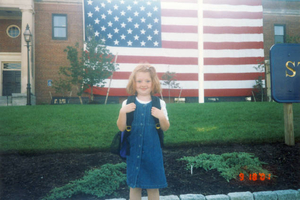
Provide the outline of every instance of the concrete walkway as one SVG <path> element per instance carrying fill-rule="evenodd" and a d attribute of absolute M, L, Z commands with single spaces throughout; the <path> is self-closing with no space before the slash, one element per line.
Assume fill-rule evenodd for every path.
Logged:
<path fill-rule="evenodd" d="M 242 192 L 228 193 L 226 196 L 225 194 L 211 195 L 205 196 L 201 194 L 185 194 L 178 196 L 174 195 L 164 196 L 160 196 L 160 200 L 300 200 L 300 189 L 296 190 L 292 190 L 290 189 L 288 190 L 282 190 L 270 191 L 256 192 L 250 193 L 252 192 Z M 108 199 L 111 200 L 127 200 L 123 198 L 118 198 L 120 199 Z M 147 197 L 143 197 L 142 200 L 147 200 Z"/>

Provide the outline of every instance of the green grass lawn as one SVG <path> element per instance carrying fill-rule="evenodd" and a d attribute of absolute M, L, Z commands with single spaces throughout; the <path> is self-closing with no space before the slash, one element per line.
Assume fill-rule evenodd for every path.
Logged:
<path fill-rule="evenodd" d="M 86 151 L 92 151 L 97 150 L 108 151 L 112 138 L 118 130 L 116 122 L 121 104 L 117 105 L 55 105 L 8 107 L 0 107 L 0 152 L 22 152 L 26 153 L 47 152 Z M 165 134 L 165 143 L 167 147 L 182 145 L 191 145 L 215 143 L 222 143 L 237 142 L 246 143 L 255 142 L 253 143 L 284 141 L 284 131 L 283 104 L 275 103 L 233 102 L 229 103 L 182 104 L 167 104 L 171 127 Z M 296 142 L 300 140 L 300 104 L 293 104 L 294 116 L 294 125 Z"/>

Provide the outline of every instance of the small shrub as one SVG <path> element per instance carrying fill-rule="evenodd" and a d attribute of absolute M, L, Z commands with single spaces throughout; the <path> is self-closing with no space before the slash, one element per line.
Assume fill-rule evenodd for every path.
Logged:
<path fill-rule="evenodd" d="M 261 161 L 252 154 L 247 153 L 243 152 L 236 152 L 232 153 L 226 153 L 219 155 L 212 154 L 208 154 L 204 153 L 194 157 L 184 157 L 178 160 L 183 160 L 188 162 L 186 169 L 190 170 L 192 165 L 194 169 L 195 168 L 204 168 L 206 171 L 209 170 L 215 169 L 229 182 L 230 179 L 234 179 L 238 178 L 239 174 L 243 173 L 247 176 L 253 173 L 261 173 L 270 174 L 268 171 L 262 168 L 262 165 L 267 163 Z"/>
<path fill-rule="evenodd" d="M 114 193 L 116 189 L 118 189 L 120 185 L 125 183 L 126 177 L 120 170 L 125 169 L 126 165 L 125 163 L 121 163 L 115 165 L 111 164 L 107 164 L 103 165 L 100 169 L 94 169 L 86 172 L 85 176 L 81 179 L 77 180 L 71 182 L 66 185 L 59 188 L 53 188 L 47 196 L 42 199 L 45 200 L 53 200 L 60 199 L 69 198 L 77 194 L 89 194 L 94 195 L 98 197 L 103 197 L 107 195 L 110 195 Z"/>

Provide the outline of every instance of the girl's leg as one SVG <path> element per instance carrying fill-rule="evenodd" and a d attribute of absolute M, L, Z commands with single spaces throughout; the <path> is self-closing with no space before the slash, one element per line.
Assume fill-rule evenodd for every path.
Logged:
<path fill-rule="evenodd" d="M 130 200 L 141 200 L 141 195 L 142 189 L 140 188 L 130 188 Z"/>
<path fill-rule="evenodd" d="M 159 200 L 159 189 L 147 189 L 148 199 L 149 200 Z"/>

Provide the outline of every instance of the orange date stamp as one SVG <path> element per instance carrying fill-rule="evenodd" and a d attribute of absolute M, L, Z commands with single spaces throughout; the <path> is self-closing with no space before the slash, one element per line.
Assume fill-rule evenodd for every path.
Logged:
<path fill-rule="evenodd" d="M 271 174 L 266 175 L 265 173 L 251 173 L 253 174 L 249 174 L 249 180 L 254 181 L 260 180 L 261 181 L 265 181 L 266 179 L 271 180 Z M 245 180 L 245 177 L 243 173 L 240 173 L 239 175 L 240 179 L 238 180 L 243 181 Z"/>

